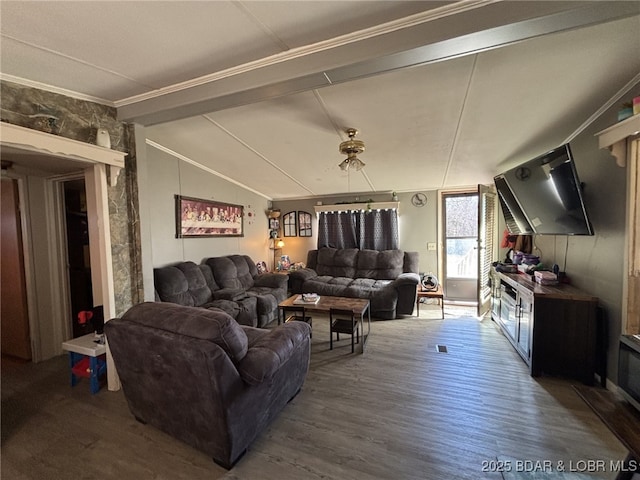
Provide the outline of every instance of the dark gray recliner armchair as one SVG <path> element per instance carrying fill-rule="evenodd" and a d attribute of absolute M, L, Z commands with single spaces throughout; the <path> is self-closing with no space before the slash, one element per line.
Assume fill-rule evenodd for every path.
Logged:
<path fill-rule="evenodd" d="M 300 390 L 308 372 L 310 356 L 310 327 L 302 322 L 292 322 L 269 330 L 241 326 L 221 310 L 187 307 L 169 303 L 147 302 L 132 307 L 123 316 L 106 322 L 105 332 L 131 413 L 141 422 L 150 424 L 208 454 L 218 463 L 230 469 L 257 436 Z"/>

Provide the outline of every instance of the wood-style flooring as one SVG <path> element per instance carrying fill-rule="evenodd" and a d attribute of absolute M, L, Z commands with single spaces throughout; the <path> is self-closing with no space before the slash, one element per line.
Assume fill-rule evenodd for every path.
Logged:
<path fill-rule="evenodd" d="M 86 380 L 74 388 L 69 387 L 67 359 L 63 356 L 36 365 L 2 362 L 2 479 L 226 479 L 336 480 L 411 479 L 502 479 L 501 473 L 481 471 L 499 457 L 536 461 L 622 460 L 626 455 L 624 448 L 573 390 L 571 380 L 547 377 L 531 379 L 523 363 L 492 321 L 456 317 L 449 308 L 443 321 L 437 305 L 422 305 L 419 317 L 373 322 L 365 354 L 351 354 L 349 336 L 343 336 L 330 352 L 326 316 L 315 315 L 310 373 L 301 392 L 259 437 L 233 469 L 227 473 L 207 456 L 152 428 L 138 423 L 130 415 L 122 392 L 108 392 L 105 388 L 92 397 Z M 596 478 L 614 478 L 612 472 L 598 472 Z M 438 353 L 436 345 L 447 346 L 447 353 Z"/>

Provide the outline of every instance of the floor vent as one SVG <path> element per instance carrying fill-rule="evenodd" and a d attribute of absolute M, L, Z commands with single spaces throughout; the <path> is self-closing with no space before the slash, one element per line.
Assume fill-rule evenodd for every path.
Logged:
<path fill-rule="evenodd" d="M 443 345 L 436 345 L 436 351 L 439 353 L 448 353 L 448 351 L 447 346 Z"/>

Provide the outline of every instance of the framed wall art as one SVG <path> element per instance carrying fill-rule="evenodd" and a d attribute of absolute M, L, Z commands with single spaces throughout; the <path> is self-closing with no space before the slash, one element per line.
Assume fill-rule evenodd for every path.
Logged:
<path fill-rule="evenodd" d="M 310 213 L 303 211 L 298 211 L 298 235 L 301 237 L 312 237 L 312 218 Z"/>
<path fill-rule="evenodd" d="M 193 237 L 235 237 L 244 236 L 243 227 L 243 206 L 202 199 L 187 197 L 176 194 L 176 238 Z"/>
<path fill-rule="evenodd" d="M 296 211 L 291 212 L 287 213 L 283 216 L 283 237 L 293 237 L 297 235 L 296 228 L 297 224 L 296 219 Z"/>

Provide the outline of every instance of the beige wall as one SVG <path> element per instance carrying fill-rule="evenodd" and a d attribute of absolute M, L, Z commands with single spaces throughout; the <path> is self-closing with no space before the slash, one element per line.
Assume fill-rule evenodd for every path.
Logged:
<path fill-rule="evenodd" d="M 148 247 L 151 251 L 152 267 L 160 267 L 187 260 L 199 263 L 205 258 L 239 253 L 248 255 L 255 261 L 268 261 L 271 255 L 268 249 L 268 225 L 266 213 L 268 206 L 267 199 L 207 172 L 153 147 L 147 145 L 145 164 L 139 168 L 146 168 L 146 187 L 139 190 L 148 192 L 144 204 L 148 205 L 148 211 L 141 211 L 142 221 L 149 226 L 150 231 Z M 244 237 L 176 238 L 175 194 L 191 197 L 206 199 L 244 206 Z"/>
<path fill-rule="evenodd" d="M 623 314 L 622 301 L 624 268 L 626 185 L 627 169 L 616 166 L 615 160 L 606 149 L 599 149 L 596 133 L 616 123 L 618 110 L 621 104 L 640 94 L 639 85 L 633 91 L 605 113 L 583 133 L 570 142 L 580 180 L 586 185 L 583 191 L 587 210 L 595 232 L 594 236 L 536 236 L 535 243 L 544 262 L 550 265 L 557 263 L 564 270 L 575 286 L 599 298 L 600 304 L 604 309 L 608 324 L 608 378 L 617 384 L 617 368 L 618 346 Z"/>
<path fill-rule="evenodd" d="M 420 272 L 437 272 L 437 264 L 438 260 L 437 251 L 427 251 L 427 242 L 438 242 L 437 221 L 437 191 L 424 191 L 428 198 L 427 206 L 421 207 L 416 207 L 411 204 L 411 198 L 414 192 L 398 193 L 398 199 L 400 203 L 399 212 L 399 248 L 406 251 L 417 251 L 420 255 Z M 372 199 L 374 201 L 391 201 L 391 194 L 346 194 L 339 196 L 324 197 L 317 199 L 283 200 L 273 202 L 273 207 L 280 209 L 283 215 L 291 211 L 303 210 L 312 214 L 313 220 L 313 237 L 284 237 L 285 245 L 283 253 L 289 255 L 292 261 L 306 262 L 306 258 L 308 250 L 317 248 L 317 216 L 313 208 L 319 200 L 325 205 L 348 202 L 354 202 Z"/>

